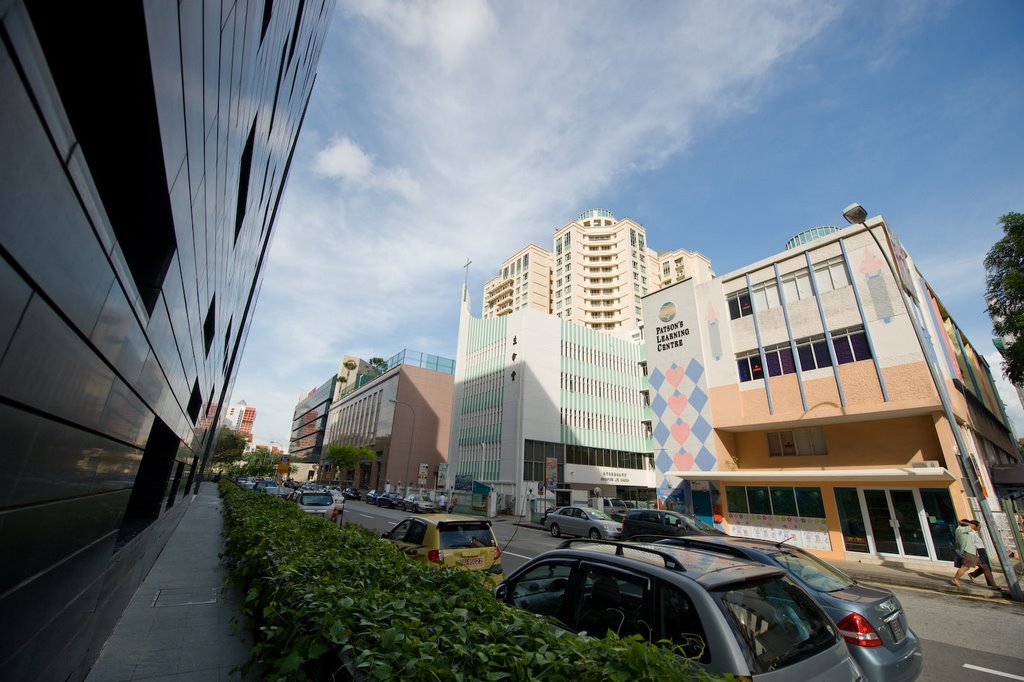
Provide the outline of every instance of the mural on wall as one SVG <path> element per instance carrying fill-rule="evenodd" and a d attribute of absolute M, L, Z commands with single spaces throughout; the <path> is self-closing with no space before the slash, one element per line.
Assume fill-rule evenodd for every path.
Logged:
<path fill-rule="evenodd" d="M 666 472 L 709 471 L 717 468 L 718 460 L 715 448 L 700 319 L 696 309 L 696 300 L 692 283 L 684 282 L 645 298 L 645 317 L 658 320 L 645 338 L 648 361 L 654 461 L 658 483 L 658 497 L 663 505 L 680 506 L 685 503 L 682 487 L 677 487 L 677 480 L 664 477 Z"/>
<path fill-rule="evenodd" d="M 826 519 L 791 516 L 780 516 L 761 514 L 728 513 L 727 518 L 729 523 L 728 532 L 730 536 L 755 538 L 775 542 L 783 542 L 806 549 L 828 551 L 832 550 Z"/>

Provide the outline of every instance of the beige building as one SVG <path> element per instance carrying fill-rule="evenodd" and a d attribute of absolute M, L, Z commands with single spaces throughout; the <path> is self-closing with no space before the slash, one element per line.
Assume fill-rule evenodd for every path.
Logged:
<path fill-rule="evenodd" d="M 485 284 L 482 319 L 496 318 L 524 308 L 530 308 L 601 331 L 637 329 L 640 325 L 642 297 L 665 286 L 690 278 L 703 283 L 713 277 L 709 260 L 701 254 L 683 249 L 659 253 L 649 247 L 645 228 L 627 217 L 619 220 L 606 209 L 591 209 L 554 231 L 552 252 L 531 243 L 503 262 L 499 275 Z"/>
<path fill-rule="evenodd" d="M 1006 416 L 984 358 L 968 341 L 881 217 L 844 229 L 826 228 L 791 242 L 787 250 L 706 282 L 682 281 L 650 295 L 643 301 L 654 458 L 660 503 L 709 518 L 721 513 L 731 534 L 792 542 L 832 559 L 875 557 L 943 562 L 954 559 L 950 540 L 958 518 L 979 516 L 966 476 L 977 475 L 992 507 L 997 507 L 988 467 L 1017 461 Z M 957 423 L 970 450 L 962 464 L 928 364 L 939 371 Z M 926 355 L 916 340 L 914 324 L 925 330 Z M 900 291 L 907 291 L 909 315 Z"/>

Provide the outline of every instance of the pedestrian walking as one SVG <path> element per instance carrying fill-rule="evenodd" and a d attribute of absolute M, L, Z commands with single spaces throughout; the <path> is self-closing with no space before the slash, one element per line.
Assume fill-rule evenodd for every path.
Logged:
<path fill-rule="evenodd" d="M 442 491 L 437 500 L 437 508 L 443 512 L 443 513 L 447 513 L 447 499 L 444 493 Z"/>
<path fill-rule="evenodd" d="M 968 579 L 973 583 L 975 578 L 984 574 L 988 586 L 993 589 L 998 589 L 994 580 L 991 568 L 991 564 L 985 548 L 984 543 L 978 531 L 980 530 L 980 521 L 971 519 L 968 523 L 968 526 L 976 551 L 979 561 L 979 566 L 967 574 Z"/>
<path fill-rule="evenodd" d="M 971 536 L 968 519 L 961 519 L 958 526 L 954 532 L 955 551 L 960 558 L 961 563 L 951 581 L 953 585 L 960 587 L 961 585 L 959 578 L 968 571 L 978 567 L 980 562 L 976 553 L 977 549 Z"/>

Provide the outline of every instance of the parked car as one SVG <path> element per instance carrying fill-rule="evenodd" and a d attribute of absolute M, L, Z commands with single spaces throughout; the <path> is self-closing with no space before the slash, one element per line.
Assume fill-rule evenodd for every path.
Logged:
<path fill-rule="evenodd" d="M 376 504 L 376 498 L 380 495 L 384 494 L 384 492 L 375 490 L 369 490 L 364 497 L 364 501 L 369 504 Z"/>
<path fill-rule="evenodd" d="M 410 495 L 403 500 L 402 508 L 406 511 L 411 511 L 415 513 L 427 513 L 436 511 L 435 503 L 425 496 L 417 495 Z"/>
<path fill-rule="evenodd" d="M 628 507 L 625 501 L 619 498 L 598 497 L 600 498 L 593 498 L 589 501 L 591 506 L 609 515 L 618 514 L 624 514 L 628 511 Z"/>
<path fill-rule="evenodd" d="M 553 537 L 559 537 L 563 534 L 594 538 L 618 538 L 622 529 L 622 525 L 603 512 L 585 507 L 568 506 L 560 508 L 546 515 L 543 522 L 545 527 Z"/>
<path fill-rule="evenodd" d="M 501 550 L 489 520 L 475 517 L 445 514 L 435 516 L 406 518 L 391 530 L 384 533 L 381 537 L 397 546 L 401 551 L 414 559 L 431 565 L 448 566 L 471 571 L 481 571 L 497 582 L 502 576 Z"/>
<path fill-rule="evenodd" d="M 496 599 L 549 618 L 553 626 L 592 636 L 639 636 L 653 643 L 669 646 L 680 657 L 681 679 L 691 664 L 716 674 L 729 674 L 756 681 L 863 682 L 863 674 L 850 655 L 837 627 L 815 601 L 780 568 L 687 548 L 582 539 L 563 542 L 560 547 L 533 558 L 506 578 L 495 590 Z"/>
<path fill-rule="evenodd" d="M 690 515 L 674 511 L 649 509 L 639 510 L 629 510 L 622 522 L 622 539 L 630 539 L 636 536 L 660 536 L 713 535 L 725 535 L 712 526 Z"/>
<path fill-rule="evenodd" d="M 791 578 L 813 596 L 837 625 L 853 657 L 871 682 L 910 682 L 920 675 L 923 662 L 919 640 L 910 628 L 899 600 L 890 590 L 860 584 L 835 567 L 800 548 L 762 540 L 721 536 L 691 536 L 661 540 L 657 543 L 688 547 L 745 559 L 786 570 Z"/>
<path fill-rule="evenodd" d="M 361 496 L 359 491 L 350 487 L 342 489 L 341 493 L 344 498 L 348 500 L 360 500 Z"/>
<path fill-rule="evenodd" d="M 301 491 L 293 498 L 300 510 L 329 519 L 333 519 L 337 512 L 337 505 L 333 496 L 328 492 L 324 491 L 320 492 L 314 491 Z"/>
<path fill-rule="evenodd" d="M 393 509 L 396 508 L 402 509 L 403 498 L 400 493 L 394 492 L 389 492 L 377 496 L 376 501 L 377 506 Z"/>
<path fill-rule="evenodd" d="M 262 480 L 256 482 L 253 488 L 253 491 L 259 493 L 265 493 L 269 494 L 280 495 L 280 490 L 278 485 L 274 481 Z"/>

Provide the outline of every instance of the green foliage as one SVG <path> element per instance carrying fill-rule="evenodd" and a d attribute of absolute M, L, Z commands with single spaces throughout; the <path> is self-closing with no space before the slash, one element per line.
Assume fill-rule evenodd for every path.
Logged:
<path fill-rule="evenodd" d="M 220 429 L 216 446 L 213 457 L 213 465 L 219 467 L 226 467 L 242 459 L 247 440 L 244 436 L 236 431 L 225 426 Z"/>
<path fill-rule="evenodd" d="M 1006 234 L 989 251 L 985 260 L 988 308 L 996 334 L 1003 338 L 1003 368 L 1005 376 L 1014 384 L 1024 384 L 1024 213 L 1008 213 L 998 218 Z"/>
<path fill-rule="evenodd" d="M 224 557 L 230 568 L 230 581 L 245 593 L 243 610 L 256 630 L 256 644 L 242 672 L 270 680 L 351 679 L 376 680 L 546 680 L 572 682 L 616 680 L 701 680 L 728 679 L 712 676 L 665 651 L 635 637 L 623 640 L 581 637 L 555 629 L 541 618 L 495 601 L 486 578 L 479 573 L 424 566 L 412 561 L 365 529 L 350 525 L 340 529 L 324 519 L 314 518 L 278 498 L 252 493 L 222 480 L 226 534 Z"/>
<path fill-rule="evenodd" d="M 276 473 L 276 464 L 279 457 L 266 448 L 260 447 L 244 456 L 244 460 L 233 464 L 227 467 L 227 472 L 234 477 L 269 477 Z M 298 467 L 291 467 L 292 473 L 296 472 Z"/>
<path fill-rule="evenodd" d="M 343 445 L 332 442 L 326 449 L 323 455 L 323 459 L 331 464 L 336 471 L 350 471 L 355 469 L 363 462 L 371 461 L 376 457 L 376 453 L 368 447 L 348 444 Z"/>
<path fill-rule="evenodd" d="M 368 360 L 368 363 L 372 369 L 381 374 L 382 374 L 388 370 L 388 366 L 387 361 L 382 358 L 378 357 L 373 357 Z"/>

